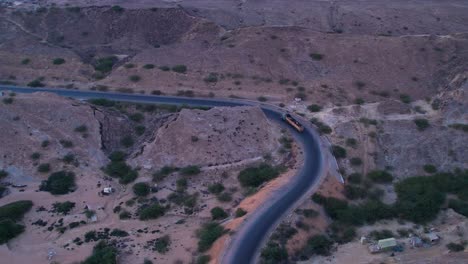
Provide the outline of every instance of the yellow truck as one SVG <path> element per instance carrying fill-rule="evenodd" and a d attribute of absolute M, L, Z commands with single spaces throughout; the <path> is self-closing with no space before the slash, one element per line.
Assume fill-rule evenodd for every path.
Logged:
<path fill-rule="evenodd" d="M 286 114 L 283 114 L 282 119 L 292 126 L 293 127 L 299 132 L 303 132 L 304 131 L 304 127 L 295 119 L 288 113 L 284 113 Z"/>

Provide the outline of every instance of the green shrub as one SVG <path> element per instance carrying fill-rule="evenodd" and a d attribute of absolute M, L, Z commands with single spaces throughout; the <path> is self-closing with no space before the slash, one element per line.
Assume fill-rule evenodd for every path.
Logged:
<path fill-rule="evenodd" d="M 278 244 L 279 243 L 271 242 L 272 241 L 268 242 L 266 246 L 262 249 L 260 257 L 261 257 L 262 263 L 283 263 L 288 259 L 288 255 L 287 251 L 285 247 Z"/>
<path fill-rule="evenodd" d="M 10 219 L 4 219 L 0 220 L 0 245 L 6 243 L 20 234 L 24 232 L 25 228 L 25 226 L 16 223 Z"/>
<path fill-rule="evenodd" d="M 114 229 L 110 232 L 110 236 L 122 237 L 126 237 L 129 236 L 129 233 L 123 230 L 119 229 Z"/>
<path fill-rule="evenodd" d="M 115 106 L 116 102 L 114 101 L 108 100 L 103 98 L 100 98 L 96 99 L 90 99 L 89 102 L 94 105 L 102 106 L 107 107 L 111 107 Z"/>
<path fill-rule="evenodd" d="M 198 166 L 190 165 L 192 166 L 187 166 L 180 169 L 181 176 L 182 175 L 188 176 L 192 175 L 196 175 L 200 173 L 201 171 L 199 166 Z"/>
<path fill-rule="evenodd" d="M 228 215 L 224 210 L 223 208 L 219 207 L 216 207 L 212 208 L 210 212 L 211 212 L 212 220 L 219 220 L 224 219 L 229 216 Z"/>
<path fill-rule="evenodd" d="M 133 82 L 137 82 L 141 80 L 141 77 L 137 75 L 131 75 L 129 78 L 129 80 Z"/>
<path fill-rule="evenodd" d="M 32 153 L 30 157 L 31 157 L 32 160 L 36 160 L 40 159 L 41 155 L 39 152 L 35 152 L 33 153 Z"/>
<path fill-rule="evenodd" d="M 180 192 L 182 192 L 186 190 L 188 186 L 188 182 L 186 178 L 180 178 L 182 179 L 178 179 L 176 182 L 177 191 Z"/>
<path fill-rule="evenodd" d="M 48 163 L 42 163 L 44 164 L 40 164 L 37 169 L 38 172 L 42 173 L 46 173 L 50 171 L 50 164 Z"/>
<path fill-rule="evenodd" d="M 361 199 L 365 198 L 367 194 L 366 189 L 362 188 L 358 186 L 350 185 L 346 185 L 344 189 L 344 193 L 347 198 L 351 200 L 360 199 Z"/>
<path fill-rule="evenodd" d="M 170 67 L 166 66 L 161 66 L 158 68 L 162 71 L 170 71 Z"/>
<path fill-rule="evenodd" d="M 77 160 L 75 160 L 75 155 L 71 153 L 69 153 L 65 155 L 62 159 L 63 162 L 69 164 Z"/>
<path fill-rule="evenodd" d="M 311 104 L 313 105 L 310 105 L 306 108 L 311 112 L 320 112 L 322 109 L 322 107 L 316 104 Z"/>
<path fill-rule="evenodd" d="M 215 183 L 208 186 L 208 191 L 213 194 L 218 194 L 224 191 L 225 188 L 223 184 L 218 182 L 219 183 Z"/>
<path fill-rule="evenodd" d="M 123 137 L 122 137 L 120 141 L 120 142 L 125 148 L 129 148 L 129 147 L 133 146 L 134 142 L 133 138 L 131 137 L 133 136 L 128 135 Z"/>
<path fill-rule="evenodd" d="M 437 168 L 433 165 L 431 164 L 427 164 L 423 166 L 424 171 L 427 173 L 435 173 L 437 172 Z"/>
<path fill-rule="evenodd" d="M 218 223 L 212 222 L 203 225 L 202 228 L 197 231 L 197 237 L 199 238 L 198 245 L 198 251 L 200 252 L 204 252 L 209 249 L 210 249 L 213 243 L 227 231 L 221 226 Z"/>
<path fill-rule="evenodd" d="M 362 162 L 361 158 L 357 157 L 354 157 L 350 159 L 350 164 L 354 166 L 359 166 L 363 163 Z"/>
<path fill-rule="evenodd" d="M 6 178 L 9 174 L 8 172 L 4 170 L 0 170 L 0 179 Z"/>
<path fill-rule="evenodd" d="M 164 215 L 166 211 L 167 208 L 162 206 L 158 203 L 154 203 L 150 205 L 142 208 L 139 211 L 139 219 L 141 220 L 145 220 L 156 219 Z"/>
<path fill-rule="evenodd" d="M 456 212 L 467 217 L 468 217 L 468 203 L 453 199 L 450 199 L 448 203 L 448 207 L 453 209 Z"/>
<path fill-rule="evenodd" d="M 350 183 L 357 184 L 361 183 L 362 179 L 362 174 L 358 173 L 353 173 L 349 175 L 348 178 L 347 178 Z"/>
<path fill-rule="evenodd" d="M 127 211 L 123 210 L 125 211 L 120 212 L 119 217 L 119 219 L 123 220 L 128 219 L 132 218 L 131 217 L 131 213 Z"/>
<path fill-rule="evenodd" d="M 337 159 L 346 158 L 347 154 L 347 153 L 346 149 L 338 145 L 334 145 L 331 147 L 331 151 L 332 153 Z"/>
<path fill-rule="evenodd" d="M 265 102 L 269 99 L 265 98 L 267 97 L 261 96 L 256 99 L 261 102 Z"/>
<path fill-rule="evenodd" d="M 75 206 L 75 203 L 73 202 L 68 201 L 64 202 L 57 202 L 52 205 L 53 207 L 53 211 L 59 213 L 60 213 L 64 215 L 68 214 Z"/>
<path fill-rule="evenodd" d="M 311 123 L 315 125 L 318 129 L 320 134 L 330 134 L 332 131 L 331 127 L 330 127 L 324 123 L 320 121 L 316 118 L 313 118 L 309 121 L 311 121 Z"/>
<path fill-rule="evenodd" d="M 125 153 L 121 152 L 113 152 L 109 157 L 111 161 L 104 169 L 104 172 L 110 176 L 115 178 L 119 178 L 119 182 L 122 184 L 127 184 L 134 181 L 138 176 L 138 172 L 128 165 L 126 164 L 125 159 Z"/>
<path fill-rule="evenodd" d="M 146 64 L 142 67 L 145 69 L 152 69 L 156 66 L 153 64 Z"/>
<path fill-rule="evenodd" d="M 139 125 L 135 127 L 135 130 L 136 134 L 140 136 L 143 135 L 146 130 L 146 127 L 142 125 Z"/>
<path fill-rule="evenodd" d="M 88 131 L 88 129 L 86 125 L 79 125 L 81 126 L 77 126 L 74 130 L 76 132 L 80 133 L 84 133 Z"/>
<path fill-rule="evenodd" d="M 184 65 L 176 65 L 172 67 L 172 71 L 179 73 L 186 73 L 187 69 L 188 68 Z"/>
<path fill-rule="evenodd" d="M 356 235 L 356 229 L 352 226 L 340 223 L 341 222 L 333 222 L 329 227 L 330 237 L 332 240 L 340 244 L 343 244 L 351 242 L 355 237 Z"/>
<path fill-rule="evenodd" d="M 143 182 L 140 182 L 133 185 L 133 191 L 135 195 L 142 197 L 147 196 L 150 192 L 150 187 L 147 183 Z"/>
<path fill-rule="evenodd" d="M 2 102 L 5 104 L 12 104 L 14 100 L 13 98 L 9 97 L 7 98 L 3 98 Z"/>
<path fill-rule="evenodd" d="M 239 181 L 243 187 L 257 187 L 265 182 L 277 177 L 280 173 L 279 169 L 271 166 L 265 163 L 264 163 L 256 167 L 247 168 L 241 171 L 238 176 Z"/>
<path fill-rule="evenodd" d="M 216 73 L 209 73 L 209 75 L 203 79 L 205 82 L 210 83 L 214 83 L 218 81 L 218 74 Z"/>
<path fill-rule="evenodd" d="M 127 64 L 125 64 L 124 67 L 128 69 L 136 67 L 134 66 L 136 65 L 129 63 Z"/>
<path fill-rule="evenodd" d="M 352 147 L 356 147 L 357 145 L 357 140 L 353 138 L 347 138 L 346 141 L 346 145 Z"/>
<path fill-rule="evenodd" d="M 171 243 L 170 237 L 167 235 L 166 235 L 152 241 L 152 249 L 162 254 L 163 254 L 169 251 L 169 247 Z"/>
<path fill-rule="evenodd" d="M 312 53 L 308 55 L 314 60 L 319 61 L 323 59 L 324 57 L 324 55 L 317 53 Z"/>
<path fill-rule="evenodd" d="M 42 182 L 39 189 L 42 191 L 46 191 L 52 194 L 57 195 L 61 195 L 66 194 L 74 190 L 76 186 L 75 183 L 75 174 L 72 172 L 63 171 L 59 171 L 51 174 L 48 179 Z"/>
<path fill-rule="evenodd" d="M 73 142 L 69 140 L 61 140 L 59 141 L 61 145 L 65 148 L 72 148 L 73 146 Z"/>
<path fill-rule="evenodd" d="M 450 242 L 452 243 L 450 243 L 446 245 L 447 249 L 448 249 L 453 252 L 460 252 L 464 250 L 465 248 L 465 244 L 459 243 L 458 244 L 456 243 Z"/>
<path fill-rule="evenodd" d="M 393 177 L 389 172 L 380 170 L 376 170 L 372 171 L 367 174 L 367 178 L 368 178 L 374 182 L 379 183 L 389 183 L 393 181 Z"/>
<path fill-rule="evenodd" d="M 144 115 L 140 113 L 135 113 L 129 116 L 129 118 L 133 121 L 138 122 L 142 122 L 144 119 Z"/>
<path fill-rule="evenodd" d="M 385 229 L 379 231 L 378 230 L 374 230 L 371 232 L 370 232 L 369 236 L 375 240 L 380 240 L 390 238 L 395 236 L 392 231 Z"/>
<path fill-rule="evenodd" d="M 400 94 L 400 98 L 401 102 L 402 102 L 406 104 L 407 104 L 411 103 L 412 99 L 409 95 L 405 94 Z"/>
<path fill-rule="evenodd" d="M 153 174 L 153 181 L 161 181 L 167 176 L 170 174 L 179 170 L 180 169 L 175 167 L 169 166 L 164 166 L 158 171 Z"/>
<path fill-rule="evenodd" d="M 118 5 L 115 5 L 111 7 L 111 10 L 118 13 L 122 13 L 124 10 L 124 8 Z"/>
<path fill-rule="evenodd" d="M 457 123 L 449 125 L 449 127 L 455 129 L 460 130 L 464 132 L 468 132 L 468 124 Z"/>
<path fill-rule="evenodd" d="M 111 71 L 114 65 L 118 60 L 119 59 L 115 56 L 107 56 L 109 57 L 105 57 L 97 59 L 96 63 L 94 67 L 95 70 L 100 72 L 103 73 L 107 73 Z"/>
<path fill-rule="evenodd" d="M 420 119 L 415 119 L 413 120 L 417 127 L 419 131 L 422 131 L 426 129 L 430 126 L 429 121 L 426 119 L 418 118 Z"/>
<path fill-rule="evenodd" d="M 365 103 L 364 99 L 360 98 L 356 98 L 354 101 L 355 104 L 360 105 L 364 104 Z"/>
<path fill-rule="evenodd" d="M 65 60 L 62 58 L 56 58 L 53 60 L 53 64 L 56 65 L 60 65 L 65 63 Z"/>
<path fill-rule="evenodd" d="M 208 264 L 210 262 L 211 258 L 209 255 L 201 255 L 203 256 L 199 256 L 196 261 L 196 264 Z"/>
<path fill-rule="evenodd" d="M 117 251 L 115 247 L 102 240 L 97 244 L 96 244 L 93 250 L 92 255 L 88 257 L 85 261 L 82 262 L 82 264 L 117 264 Z"/>
<path fill-rule="evenodd" d="M 241 217 L 247 214 L 247 211 L 243 210 L 245 209 L 239 208 L 237 210 L 236 208 L 235 215 L 236 218 Z"/>
<path fill-rule="evenodd" d="M 40 79 L 36 79 L 32 81 L 27 84 L 27 86 L 32 87 L 43 87 L 45 86 Z"/>
<path fill-rule="evenodd" d="M 223 192 L 217 195 L 217 199 L 221 202 L 228 202 L 232 201 L 232 195 L 228 192 Z"/>
<path fill-rule="evenodd" d="M 28 58 L 26 58 L 22 60 L 21 63 L 21 64 L 25 65 L 29 64 L 31 60 Z"/>
<path fill-rule="evenodd" d="M 330 251 L 332 247 L 333 243 L 330 239 L 323 235 L 314 235 L 308 239 L 306 246 L 306 251 L 311 253 L 314 254 L 326 256 L 330 255 Z"/>
<path fill-rule="evenodd" d="M 32 201 L 28 200 L 19 200 L 21 201 L 17 201 L 9 203 L 0 207 L 0 220 L 4 220 L 8 219 L 14 221 L 21 221 L 25 213 L 26 213 L 31 209 L 33 205 Z"/>

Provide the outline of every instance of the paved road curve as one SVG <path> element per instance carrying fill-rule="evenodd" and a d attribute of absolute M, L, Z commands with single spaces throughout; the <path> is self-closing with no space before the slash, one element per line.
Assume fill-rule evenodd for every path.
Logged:
<path fill-rule="evenodd" d="M 234 236 L 230 245 L 221 262 L 232 264 L 241 264 L 254 263 L 259 254 L 259 250 L 271 230 L 277 225 L 284 215 L 306 195 L 307 195 L 314 186 L 323 172 L 323 167 L 324 160 L 319 138 L 315 131 L 307 124 L 303 133 L 298 133 L 281 120 L 281 109 L 270 105 L 244 100 L 224 99 L 213 99 L 142 95 L 73 90 L 41 88 L 32 88 L 9 86 L 0 86 L 0 90 L 8 90 L 20 93 L 29 93 L 43 91 L 55 93 L 62 96 L 80 99 L 103 98 L 111 100 L 147 103 L 169 104 L 216 107 L 217 106 L 229 106 L 256 105 L 260 106 L 269 119 L 282 125 L 289 128 L 293 134 L 294 138 L 301 144 L 304 152 L 304 166 L 289 184 L 283 187 L 272 195 L 272 198 L 256 211 L 250 214 L 240 229 Z"/>

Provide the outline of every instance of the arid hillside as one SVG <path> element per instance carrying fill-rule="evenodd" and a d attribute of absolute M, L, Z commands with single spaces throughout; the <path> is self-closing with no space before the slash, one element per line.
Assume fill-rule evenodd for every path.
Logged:
<path fill-rule="evenodd" d="M 115 9 L 108 7 L 79 7 L 62 7 L 36 8 L 33 12 L 26 9 L 3 8 L 0 13 L 1 41 L 0 52 L 1 56 L 0 79 L 3 83 L 36 86 L 54 86 L 85 89 L 117 90 L 127 92 L 166 94 L 257 98 L 266 95 L 266 99 L 288 101 L 296 97 L 309 101 L 324 103 L 347 104 L 357 99 L 372 101 L 382 100 L 381 95 L 397 98 L 403 93 L 419 99 L 433 96 L 437 93 L 448 89 L 449 81 L 465 70 L 468 55 L 466 30 L 460 27 L 445 26 L 454 30 L 445 30 L 444 35 L 420 34 L 383 34 L 372 32 L 354 32 L 331 33 L 297 25 L 287 27 L 272 25 L 257 27 L 242 27 L 226 31 L 219 24 L 190 14 L 179 8 Z"/>

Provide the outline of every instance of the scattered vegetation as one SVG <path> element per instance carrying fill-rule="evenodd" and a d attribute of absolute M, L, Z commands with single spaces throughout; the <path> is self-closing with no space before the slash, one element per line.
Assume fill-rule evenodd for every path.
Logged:
<path fill-rule="evenodd" d="M 120 184 L 127 184 L 134 181 L 138 176 L 138 171 L 134 170 L 128 165 L 126 164 L 125 159 L 125 154 L 122 152 L 113 152 L 108 158 L 112 161 L 104 168 L 104 172 L 110 176 L 119 179 Z"/>
<path fill-rule="evenodd" d="M 247 211 L 243 210 L 245 209 L 239 208 L 235 211 L 235 216 L 236 218 L 241 217 L 247 214 Z"/>
<path fill-rule="evenodd" d="M 408 104 L 412 102 L 412 98 L 409 95 L 405 94 L 400 94 L 400 98 L 401 102 L 402 102 L 406 104 Z"/>
<path fill-rule="evenodd" d="M 228 215 L 224 210 L 223 208 L 219 207 L 215 207 L 213 208 L 212 208 L 210 212 L 211 212 L 212 220 L 218 220 L 225 219 Z"/>
<path fill-rule="evenodd" d="M 20 234 L 25 230 L 25 226 L 24 226 L 16 222 L 21 221 L 25 213 L 26 213 L 31 209 L 33 204 L 32 201 L 22 200 L 23 201 L 18 201 L 7 204 L 0 207 L 0 245 L 5 243 L 14 238 Z"/>
<path fill-rule="evenodd" d="M 42 182 L 39 188 L 42 191 L 46 191 L 52 194 L 57 195 L 61 195 L 66 194 L 73 191 L 76 187 L 75 180 L 75 174 L 72 172 L 64 171 L 60 171 L 51 174 L 48 179 Z"/>
<path fill-rule="evenodd" d="M 184 65 L 176 65 L 172 67 L 172 71 L 174 72 L 181 73 L 186 73 L 187 69 L 188 68 Z"/>
<path fill-rule="evenodd" d="M 115 56 L 107 56 L 109 57 L 105 57 L 97 59 L 96 63 L 94 67 L 95 70 L 100 72 L 103 73 L 107 73 L 111 71 L 114 65 L 118 60 L 119 59 Z"/>
<path fill-rule="evenodd" d="M 108 244 L 106 241 L 102 240 L 94 246 L 93 250 L 92 255 L 88 257 L 85 261 L 82 262 L 82 264 L 117 264 L 117 252 L 116 248 L 112 245 Z"/>
<path fill-rule="evenodd" d="M 53 64 L 56 65 L 60 65 L 65 63 L 65 60 L 62 58 L 56 58 L 53 60 Z"/>
<path fill-rule="evenodd" d="M 142 67 L 145 69 L 151 69 L 155 68 L 155 65 L 153 64 L 146 64 Z"/>
<path fill-rule="evenodd" d="M 32 87 L 43 87 L 46 85 L 42 83 L 43 79 L 44 78 L 39 78 L 37 79 L 36 79 L 28 83 L 27 86 Z"/>
<path fill-rule="evenodd" d="M 120 143 L 121 143 L 123 147 L 127 148 L 131 148 L 129 147 L 133 146 L 134 142 L 133 137 L 129 135 L 122 137 L 120 141 Z"/>
<path fill-rule="evenodd" d="M 423 166 L 424 171 L 427 173 L 432 173 L 430 174 L 437 172 L 437 168 L 433 165 L 431 164 L 427 164 Z"/>
<path fill-rule="evenodd" d="M 346 149 L 338 145 L 334 145 L 331 147 L 331 151 L 332 153 L 337 159 L 346 158 L 347 154 L 347 153 Z"/>
<path fill-rule="evenodd" d="M 324 55 L 317 53 L 312 53 L 308 55 L 314 60 L 319 61 L 323 59 L 324 57 Z"/>
<path fill-rule="evenodd" d="M 376 170 L 372 171 L 367 174 L 367 178 L 377 183 L 389 183 L 393 181 L 393 177 L 389 172 L 380 170 Z"/>
<path fill-rule="evenodd" d="M 215 222 L 211 222 L 203 225 L 202 228 L 197 231 L 197 237 L 199 238 L 198 245 L 198 251 L 200 252 L 204 252 L 211 248 L 212 244 L 220 237 L 224 234 L 226 233 L 226 231 L 222 226 Z"/>
<path fill-rule="evenodd" d="M 138 196 L 143 197 L 147 196 L 150 192 L 150 187 L 147 183 L 143 182 L 140 182 L 133 185 L 133 190 L 134 194 Z"/>
<path fill-rule="evenodd" d="M 218 182 L 219 183 L 215 183 L 208 186 L 208 191 L 213 194 L 219 194 L 224 191 L 225 188 L 223 184 Z"/>
<path fill-rule="evenodd" d="M 141 80 L 141 77 L 138 75 L 131 75 L 129 78 L 129 80 L 133 82 L 137 82 Z"/>
<path fill-rule="evenodd" d="M 247 168 L 241 171 L 238 176 L 239 181 L 243 187 L 257 187 L 265 182 L 275 178 L 280 174 L 280 168 L 271 166 L 265 163 L 264 163 L 256 167 Z"/>
<path fill-rule="evenodd" d="M 38 167 L 37 165 L 37 171 L 41 173 L 46 173 L 50 171 L 50 164 L 48 163 L 42 163 L 41 165 L 40 163 Z"/>
<path fill-rule="evenodd" d="M 145 220 L 156 219 L 164 215 L 166 211 L 168 208 L 161 205 L 157 202 L 154 202 L 153 204 L 140 208 L 139 213 L 139 219 L 141 220 Z"/>
<path fill-rule="evenodd" d="M 320 121 L 316 118 L 313 118 L 309 121 L 316 126 L 317 126 L 318 130 L 320 134 L 330 134 L 332 132 L 332 128 L 324 123 Z"/>
<path fill-rule="evenodd" d="M 418 118 L 420 119 L 414 119 L 414 123 L 415 123 L 419 131 L 422 131 L 426 129 L 430 126 L 429 121 L 426 119 Z"/>
<path fill-rule="evenodd" d="M 162 254 L 163 254 L 169 251 L 170 243 L 171 245 L 171 240 L 169 236 L 167 235 L 165 235 L 163 236 L 147 242 L 147 246 L 151 248 L 154 251 L 156 251 Z"/>
<path fill-rule="evenodd" d="M 201 171 L 199 166 L 191 165 L 189 166 L 187 166 L 180 169 L 180 174 L 186 176 L 196 175 L 200 173 Z"/>
<path fill-rule="evenodd" d="M 54 212 L 64 214 L 62 215 L 66 215 L 75 207 L 75 203 L 73 202 L 67 201 L 65 202 L 57 202 L 52 205 L 53 209 Z"/>
<path fill-rule="evenodd" d="M 309 105 L 307 108 L 309 111 L 314 112 L 320 112 L 322 109 L 322 107 L 316 104 L 311 104 L 313 105 Z"/>

